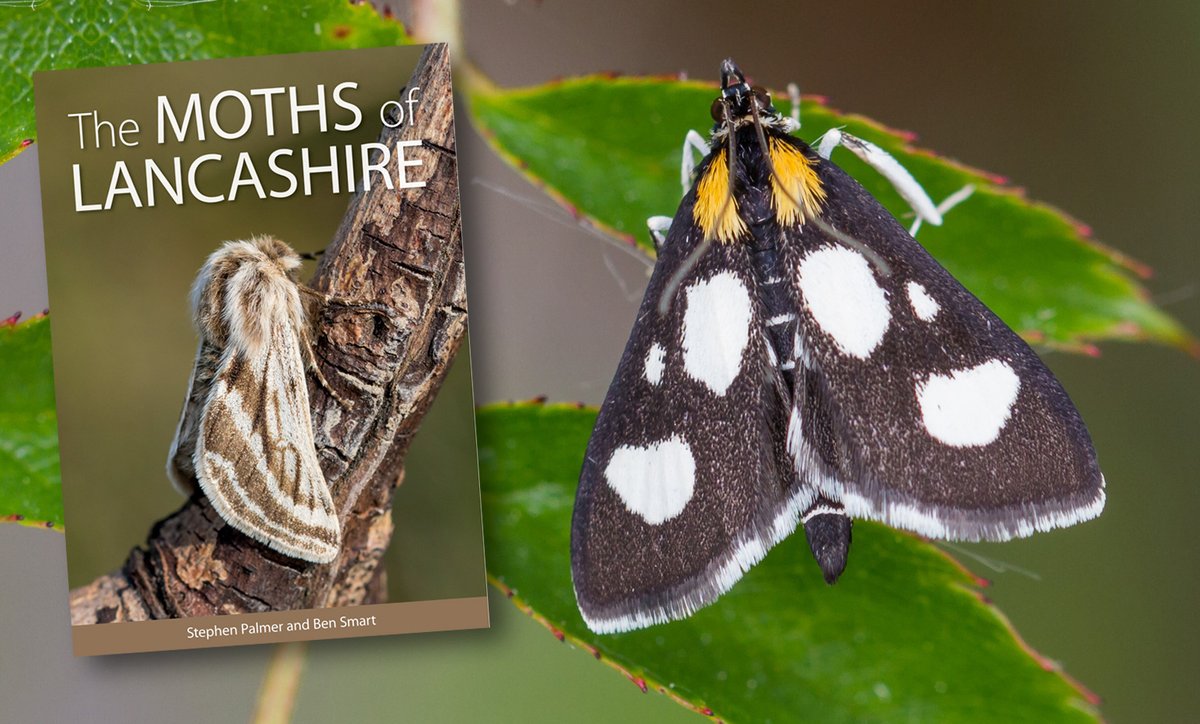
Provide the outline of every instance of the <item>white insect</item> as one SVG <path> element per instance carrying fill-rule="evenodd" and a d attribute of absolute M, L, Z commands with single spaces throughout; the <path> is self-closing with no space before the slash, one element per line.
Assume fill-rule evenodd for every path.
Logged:
<path fill-rule="evenodd" d="M 285 243 L 266 236 L 228 242 L 206 259 L 191 290 L 192 314 L 200 339 L 193 375 L 167 466 L 167 473 L 181 493 L 192 494 L 198 485 L 222 518 L 236 529 L 288 556 L 324 564 L 338 556 L 341 535 L 339 520 L 315 450 L 305 367 L 316 368 L 297 274 L 302 258 Z"/>

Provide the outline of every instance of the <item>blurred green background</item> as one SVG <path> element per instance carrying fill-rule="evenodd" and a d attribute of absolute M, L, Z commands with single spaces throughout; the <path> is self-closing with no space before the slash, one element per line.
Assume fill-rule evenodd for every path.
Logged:
<path fill-rule="evenodd" d="M 267 157 L 275 148 L 310 148 L 315 164 L 328 164 L 329 148 L 376 141 L 381 126 L 377 109 L 398 95 L 416 64 L 420 47 L 82 70 L 40 75 L 38 80 L 43 203 L 66 517 L 69 582 L 73 588 L 122 565 L 131 547 L 144 542 L 151 525 L 182 505 L 182 498 L 165 479 L 164 465 L 194 362 L 196 340 L 187 304 L 189 286 L 204 259 L 224 240 L 271 233 L 303 252 L 325 248 L 340 223 L 351 195 L 329 193 L 329 174 L 314 176 L 314 195 L 261 200 L 243 186 L 236 201 L 205 205 L 189 198 L 178 207 L 160 190 L 157 206 L 137 208 L 120 196 L 111 210 L 75 214 L 71 164 L 81 164 L 85 203 L 103 200 L 115 160 L 125 160 L 142 190 L 142 158 L 152 158 L 169 170 L 172 156 L 182 156 L 184 168 L 203 153 L 221 153 L 225 159 L 204 164 L 196 184 L 208 194 L 227 193 L 238 153 L 250 152 L 266 189 L 284 186 L 268 173 Z M 414 442 L 404 484 L 396 495 L 398 537 L 387 556 L 390 599 L 402 601 L 479 596 L 485 591 L 469 353 L 463 353 Z M 275 136 L 269 137 L 260 106 L 248 136 L 235 140 L 218 139 L 209 125 L 207 141 L 155 144 L 155 98 L 163 93 L 181 115 L 191 92 L 206 100 L 223 90 L 295 86 L 301 103 L 315 103 L 318 83 L 324 84 L 331 131 L 322 135 L 316 112 L 301 115 L 301 136 L 292 136 L 286 102 L 275 97 Z M 78 125 L 68 114 L 92 109 L 111 122 L 133 117 L 143 130 L 138 148 L 77 149 Z M 364 118 L 358 130 L 338 133 L 331 126 L 351 120 L 348 112 L 332 103 L 333 87 L 346 80 L 359 83 L 342 97 L 360 108 Z M 237 129 L 243 117 L 235 102 L 221 105 L 224 128 Z"/>
<path fill-rule="evenodd" d="M 919 132 L 921 145 L 1000 174 L 1091 225 L 1099 238 L 1158 270 L 1148 284 L 1157 301 L 1194 330 L 1200 330 L 1200 265 L 1194 231 L 1200 227 L 1200 156 L 1194 123 L 1200 109 L 1200 5 L 1180 2 L 947 3 L 939 2 L 641 2 L 580 3 L 470 0 L 462 6 L 467 55 L 503 85 L 539 83 L 557 76 L 608 70 L 715 78 L 719 60 L 732 55 L 757 81 L 775 88 L 796 80 L 806 92 L 828 95 L 834 106 Z M 1088 421 L 1109 482 L 1109 505 L 1101 519 L 1071 529 L 969 550 L 1038 575 L 995 571 L 964 557 L 971 569 L 995 580 L 988 592 L 1029 643 L 1104 697 L 1103 712 L 1113 722 L 1189 721 L 1200 707 L 1200 629 L 1196 618 L 1200 548 L 1193 521 L 1200 504 L 1200 365 L 1178 352 L 1155 347 L 1108 344 L 1099 359 L 1053 354 L 1046 356 Z M 494 157 L 469 127 L 460 106 L 459 139 L 477 396 L 480 401 L 534 396 L 600 402 L 624 343 L 647 273 L 644 265 L 584 229 Z M 411 721 L 700 721 L 660 695 L 646 694 L 581 652 L 569 649 L 495 596 L 492 630 L 312 644 L 295 720 L 395 719 Z M 60 538 L 38 531 L 0 525 L 0 570 L 28 585 L 0 587 L 6 653 L 0 654 L 0 697 L 12 719 L 243 719 L 250 714 L 268 648 L 162 654 L 79 661 L 69 659 Z M 35 183 L 29 152 L 0 168 L 0 182 L 14 194 Z M 36 207 L 15 203 L 11 215 L 36 215 Z M 708 127 L 707 108 L 696 108 L 696 127 Z M 635 134 L 638 120 L 614 118 Z"/>

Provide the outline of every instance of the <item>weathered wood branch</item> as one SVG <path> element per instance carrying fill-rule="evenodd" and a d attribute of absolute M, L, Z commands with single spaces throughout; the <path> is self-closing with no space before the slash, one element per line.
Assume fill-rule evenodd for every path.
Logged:
<path fill-rule="evenodd" d="M 421 88 L 421 107 L 414 124 L 384 130 L 379 141 L 393 150 L 390 170 L 395 178 L 398 142 L 421 139 L 420 148 L 404 148 L 406 158 L 421 160 L 427 187 L 393 192 L 379 182 L 353 200 L 310 285 L 332 297 L 315 318 L 315 351 L 324 375 L 340 400 L 309 379 L 316 446 L 342 521 L 344 539 L 339 557 L 329 565 L 309 564 L 270 550 L 227 525 L 200 493 L 178 511 L 154 525 L 144 546 L 135 548 L 121 568 L 71 592 L 72 623 L 77 624 L 380 603 L 387 592 L 381 560 L 392 536 L 391 502 L 412 437 L 433 400 L 464 337 L 467 312 L 458 202 L 458 185 L 449 62 L 445 45 L 429 46 L 405 88 Z M 390 315 L 339 299 L 382 304 L 395 313 Z"/>

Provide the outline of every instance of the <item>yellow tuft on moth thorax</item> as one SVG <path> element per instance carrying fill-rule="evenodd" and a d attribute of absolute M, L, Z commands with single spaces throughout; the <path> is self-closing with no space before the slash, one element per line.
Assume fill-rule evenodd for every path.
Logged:
<path fill-rule="evenodd" d="M 769 138 L 768 143 L 769 153 L 775 172 L 771 180 L 772 190 L 772 202 L 777 222 L 782 226 L 791 226 L 816 216 L 820 212 L 826 193 L 812 163 L 796 146 L 778 138 Z"/>
<path fill-rule="evenodd" d="M 738 214 L 737 203 L 730 188 L 730 176 L 726 150 L 722 149 L 708 166 L 697 186 L 695 203 L 693 209 L 693 217 L 707 238 L 714 238 L 723 243 L 731 243 L 747 233 L 747 227 Z"/>

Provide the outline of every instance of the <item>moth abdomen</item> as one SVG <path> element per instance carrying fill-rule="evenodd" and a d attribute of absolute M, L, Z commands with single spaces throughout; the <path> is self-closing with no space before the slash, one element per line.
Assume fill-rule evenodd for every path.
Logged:
<path fill-rule="evenodd" d="M 852 522 L 843 509 L 824 498 L 820 498 L 811 510 L 802 517 L 805 534 L 811 551 L 821 570 L 825 582 L 831 585 L 836 582 L 846 567 L 851 540 Z"/>

